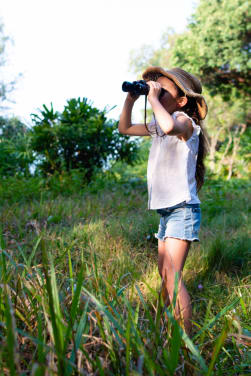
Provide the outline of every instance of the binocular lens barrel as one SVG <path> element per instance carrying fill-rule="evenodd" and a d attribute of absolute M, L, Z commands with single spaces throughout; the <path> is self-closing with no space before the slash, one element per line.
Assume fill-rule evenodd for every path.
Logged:
<path fill-rule="evenodd" d="M 134 86 L 131 82 L 129 82 L 125 81 L 124 83 L 123 81 L 122 87 L 122 91 L 126 92 L 130 92 L 130 90 L 133 90 Z"/>
<path fill-rule="evenodd" d="M 134 95 L 147 95 L 149 91 L 149 87 L 145 81 L 143 80 L 139 80 L 141 81 L 127 82 L 128 81 L 123 82 L 122 87 L 122 91 L 127 92 L 129 92 Z"/>

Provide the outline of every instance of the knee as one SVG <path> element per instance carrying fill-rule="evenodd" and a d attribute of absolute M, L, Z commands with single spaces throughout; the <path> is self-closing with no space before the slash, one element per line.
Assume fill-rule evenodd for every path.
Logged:
<path fill-rule="evenodd" d="M 163 279 L 168 283 L 174 278 L 175 272 L 173 268 L 173 266 L 166 262 L 162 262 L 161 266 L 160 264 L 159 267 L 159 272 L 162 278 Z"/>
<path fill-rule="evenodd" d="M 159 257 L 158 262 L 158 267 L 159 273 L 162 278 L 166 279 L 171 269 L 171 265 L 168 263 L 166 258 L 165 255 L 162 255 L 162 257 Z"/>
<path fill-rule="evenodd" d="M 161 277 L 165 280 L 166 285 L 170 287 L 172 289 L 175 283 L 176 274 L 178 273 L 178 280 L 180 284 L 181 276 L 181 275 L 179 271 L 176 271 L 173 265 L 169 263 L 163 263 L 162 267 L 160 270 Z"/>

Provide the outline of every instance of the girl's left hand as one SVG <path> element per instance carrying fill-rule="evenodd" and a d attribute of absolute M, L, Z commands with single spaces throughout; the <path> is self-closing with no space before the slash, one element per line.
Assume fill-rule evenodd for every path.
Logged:
<path fill-rule="evenodd" d="M 147 84 L 149 85 L 150 89 L 148 95 L 148 99 L 150 103 L 152 99 L 153 100 L 158 99 L 160 94 L 161 88 L 161 86 L 159 82 L 153 81 L 148 81 Z"/>

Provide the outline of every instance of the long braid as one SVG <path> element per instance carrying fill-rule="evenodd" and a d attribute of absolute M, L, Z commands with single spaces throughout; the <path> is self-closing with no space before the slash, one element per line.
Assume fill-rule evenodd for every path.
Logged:
<path fill-rule="evenodd" d="M 200 134 L 199 135 L 199 143 L 197 159 L 195 176 L 197 184 L 197 190 L 198 192 L 201 188 L 204 182 L 205 172 L 205 167 L 204 160 L 207 153 L 207 138 L 205 132 L 203 128 L 203 124 L 201 120 L 198 112 L 198 108 L 196 103 L 196 99 L 192 97 L 187 97 L 188 101 L 186 105 L 182 108 L 183 111 L 188 114 L 188 116 L 192 118 L 196 124 L 200 126 L 201 130 Z"/>

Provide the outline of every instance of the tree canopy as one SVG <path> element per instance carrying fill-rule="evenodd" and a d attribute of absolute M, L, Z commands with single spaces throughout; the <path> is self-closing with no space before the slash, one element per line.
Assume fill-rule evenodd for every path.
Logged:
<path fill-rule="evenodd" d="M 250 133 L 247 129 L 250 125 L 250 115 L 249 110 L 251 89 L 250 58 L 251 47 L 250 43 L 251 29 L 250 23 L 251 15 L 250 6 L 246 0 L 200 0 L 196 9 L 188 24 L 186 31 L 181 34 L 176 34 L 170 29 L 162 36 L 159 48 L 155 49 L 147 44 L 137 51 L 132 51 L 131 56 L 130 69 L 140 76 L 148 65 L 161 66 L 165 68 L 180 67 L 196 75 L 203 83 L 203 93 L 208 103 L 209 111 L 206 122 L 209 135 L 210 151 L 209 159 L 212 171 L 218 173 L 222 170 L 229 178 L 233 173 L 239 176 L 241 171 L 248 170 L 248 153 L 240 153 L 243 145 L 248 143 Z"/>
<path fill-rule="evenodd" d="M 168 68 L 178 66 L 198 76 L 206 88 L 214 95 L 218 93 L 226 100 L 231 100 L 232 96 L 250 95 L 251 72 L 250 74 L 251 62 L 251 48 L 250 44 L 251 30 L 251 8 L 246 0 L 200 0 L 199 4 L 189 22 L 186 31 L 181 34 L 175 34 L 170 28 L 164 33 L 161 39 L 159 48 L 155 49 L 149 45 L 144 45 L 141 49 L 132 51 L 130 58 L 130 69 L 139 75 L 148 65 L 159 65 Z"/>
<path fill-rule="evenodd" d="M 3 177 L 12 176 L 17 174 L 20 175 L 30 176 L 30 167 L 34 161 L 34 157 L 33 152 L 30 147 L 30 141 L 29 128 L 16 117 L 9 118 L 5 118 L 0 115 L 0 176 Z"/>
<path fill-rule="evenodd" d="M 244 0 L 201 0 L 188 26 L 188 30 L 183 34 L 177 37 L 171 56 L 171 62 L 173 66 L 180 66 L 184 69 L 192 72 L 200 77 L 202 81 L 213 94 L 220 93 L 228 98 L 233 90 L 245 94 L 250 94 L 250 87 L 251 49 L 250 45 L 251 27 L 251 8 L 248 2 Z"/>

